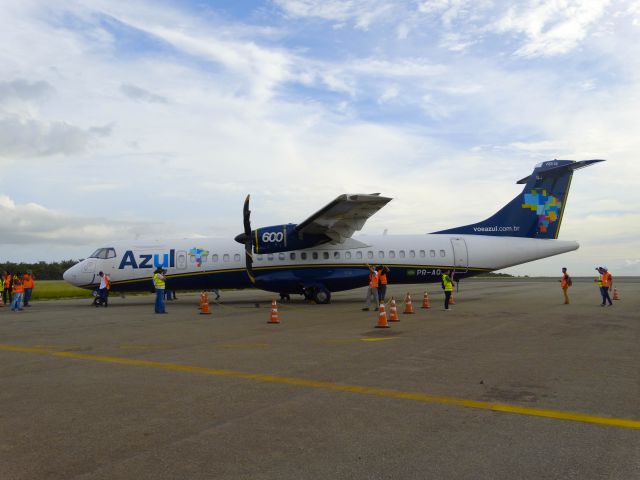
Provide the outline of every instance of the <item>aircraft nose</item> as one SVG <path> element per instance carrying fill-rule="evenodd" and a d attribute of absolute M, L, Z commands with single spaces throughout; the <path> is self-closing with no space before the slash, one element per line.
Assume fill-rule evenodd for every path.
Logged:
<path fill-rule="evenodd" d="M 76 276 L 75 272 L 76 270 L 77 265 L 74 265 L 68 269 L 63 273 L 63 277 L 64 281 L 69 282 L 67 283 L 75 284 Z"/>

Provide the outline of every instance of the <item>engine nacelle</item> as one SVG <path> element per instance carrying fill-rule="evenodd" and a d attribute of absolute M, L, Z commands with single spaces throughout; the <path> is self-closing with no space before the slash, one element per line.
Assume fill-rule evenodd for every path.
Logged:
<path fill-rule="evenodd" d="M 295 230 L 296 224 L 286 224 L 280 225 L 265 227 L 252 231 L 252 241 L 254 253 L 261 254 L 283 252 L 308 248 L 328 242 L 329 238 L 324 235 L 312 235 L 308 234 L 302 235 Z"/>

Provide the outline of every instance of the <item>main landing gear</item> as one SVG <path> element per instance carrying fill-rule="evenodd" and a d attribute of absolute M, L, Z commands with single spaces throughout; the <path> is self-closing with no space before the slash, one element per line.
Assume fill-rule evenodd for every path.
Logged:
<path fill-rule="evenodd" d="M 304 289 L 304 296 L 306 300 L 313 301 L 318 304 L 329 304 L 331 299 L 331 294 L 326 288 L 318 287 L 309 287 Z"/>

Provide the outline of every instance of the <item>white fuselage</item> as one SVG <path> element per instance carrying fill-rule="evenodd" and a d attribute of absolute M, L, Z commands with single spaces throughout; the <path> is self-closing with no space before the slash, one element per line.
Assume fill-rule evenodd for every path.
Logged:
<path fill-rule="evenodd" d="M 254 254 L 253 269 L 261 288 L 274 291 L 296 290 L 297 285 L 315 284 L 324 285 L 330 292 L 367 285 L 368 265 L 384 265 L 390 267 L 392 283 L 417 283 L 439 281 L 442 270 L 449 268 L 454 269 L 459 277 L 496 270 L 579 249 L 578 242 L 529 238 L 474 235 L 427 234 L 423 235 L 402 235 L 360 236 L 336 245 L 327 244 L 307 249 L 270 254 Z M 144 290 L 150 288 L 152 275 L 157 266 L 164 266 L 175 289 L 242 288 L 253 286 L 246 272 L 244 246 L 230 239 L 202 238 L 196 239 L 167 240 L 160 242 L 115 242 L 98 251 L 98 258 L 85 259 L 65 272 L 64 279 L 72 284 L 88 288 L 96 287 L 99 270 L 109 275 L 114 290 Z"/>

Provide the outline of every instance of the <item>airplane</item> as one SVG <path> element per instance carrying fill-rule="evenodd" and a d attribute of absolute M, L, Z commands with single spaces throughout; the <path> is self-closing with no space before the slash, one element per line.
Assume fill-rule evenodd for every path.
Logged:
<path fill-rule="evenodd" d="M 178 290 L 237 289 L 256 288 L 281 294 L 301 294 L 319 304 L 330 303 L 331 293 L 368 286 L 369 265 L 384 265 L 390 269 L 389 278 L 392 284 L 440 283 L 442 273 L 449 269 L 455 272 L 457 280 L 576 250 L 580 245 L 575 241 L 557 240 L 574 171 L 605 160 L 581 160 L 555 160 L 538 163 L 531 174 L 516 183 L 524 185 L 523 191 L 495 214 L 480 222 L 420 235 L 370 235 L 354 238 L 352 234 L 362 229 L 366 220 L 393 199 L 377 194 L 343 194 L 299 224 L 283 224 L 251 230 L 248 195 L 243 208 L 244 231 L 233 239 L 208 238 L 153 241 L 115 242 L 100 248 L 65 272 L 62 278 L 71 284 L 88 289 L 98 288 L 100 270 L 109 275 L 112 292 L 152 290 L 152 274 L 158 266 L 167 269 L 167 288 Z"/>

